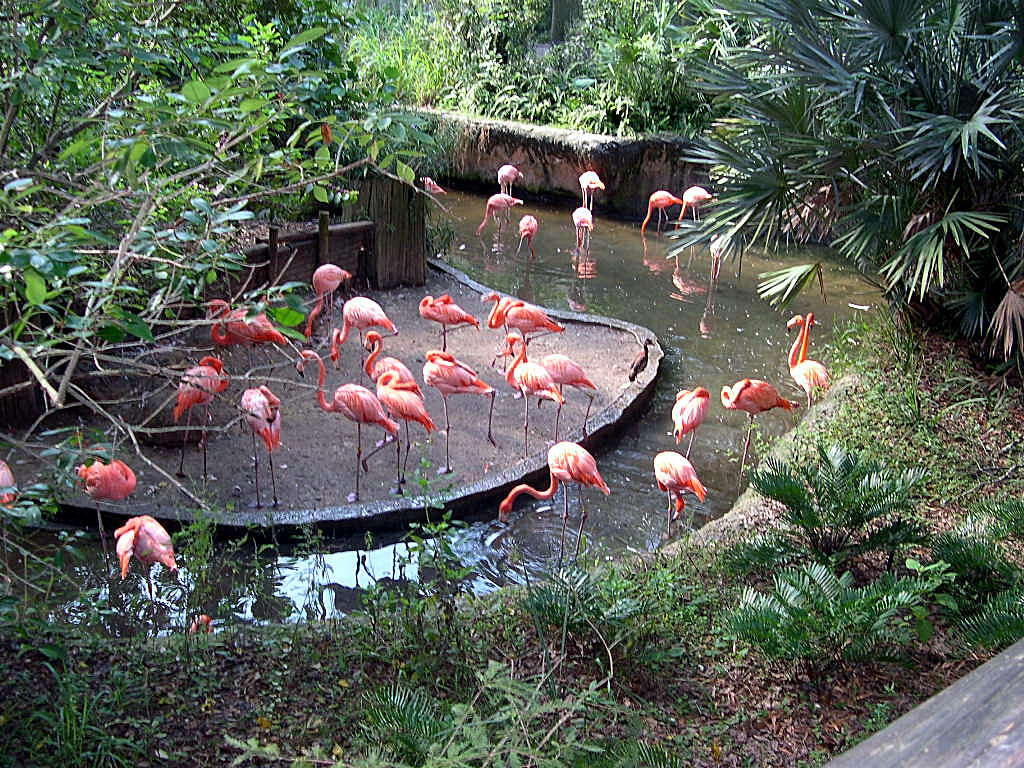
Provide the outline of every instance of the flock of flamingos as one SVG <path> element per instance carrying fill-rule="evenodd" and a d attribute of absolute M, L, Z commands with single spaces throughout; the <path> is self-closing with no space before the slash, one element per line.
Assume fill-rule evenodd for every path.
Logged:
<path fill-rule="evenodd" d="M 339 413 L 356 424 L 355 482 L 347 501 L 358 501 L 360 473 L 368 468 L 362 446 L 362 426 L 382 428 L 386 437 L 378 448 L 393 442 L 396 448 L 397 493 L 401 493 L 410 448 L 409 421 L 419 423 L 428 433 L 438 428 L 426 410 L 419 385 L 409 368 L 394 357 L 380 357 L 384 338 L 378 328 L 392 335 L 398 331 L 378 303 L 356 295 L 342 304 L 342 327 L 331 330 L 331 360 L 337 364 L 341 346 L 357 330 L 361 348 L 361 367 L 375 386 L 375 392 L 357 383 L 342 384 L 329 399 L 324 387 L 327 367 L 319 354 L 311 349 L 301 350 L 296 367 L 301 374 L 308 362 L 318 365 L 317 402 L 324 411 Z M 504 329 L 504 347 L 494 356 L 513 357 L 503 376 L 524 403 L 524 456 L 528 455 L 528 404 L 531 396 L 558 403 L 553 444 L 548 451 L 549 486 L 542 491 L 525 484 L 515 486 L 499 505 L 499 520 L 505 522 L 517 497 L 526 494 L 542 500 L 554 497 L 560 483 L 574 483 L 610 493 L 593 456 L 578 443 L 558 440 L 558 422 L 566 386 L 578 388 L 593 401 L 595 386 L 580 366 L 564 354 L 552 354 L 535 363 L 526 357 L 530 338 L 565 330 L 539 307 L 491 291 L 481 299 L 494 304 L 485 322 L 490 329 Z M 419 315 L 442 326 L 442 349 L 428 351 L 422 373 L 423 382 L 440 393 L 444 404 L 446 447 L 444 472 L 450 472 L 448 397 L 461 393 L 490 397 L 487 440 L 494 444 L 491 428 L 495 390 L 447 349 L 447 329 L 465 324 L 480 328 L 480 321 L 446 296 L 425 296 L 419 303 Z M 684 491 L 691 491 L 703 502 L 707 493 L 689 459 L 694 433 L 710 409 L 710 391 L 701 386 L 679 392 L 671 414 L 676 445 L 689 433 L 686 455 L 671 450 L 658 453 L 653 459 L 656 486 L 668 495 L 667 536 L 685 508 Z M 113 533 L 123 580 L 134 556 L 144 566 L 152 598 L 151 566 L 158 562 L 177 571 L 170 536 L 156 519 L 146 515 L 131 518 Z M 257 507 L 261 505 L 257 436 L 266 446 L 275 507 L 278 503 L 272 457 L 281 440 L 281 400 L 265 385 L 244 390 L 239 404 L 252 435 Z M 223 299 L 207 303 L 214 345 L 252 347 L 263 343 L 289 344 L 262 313 L 251 317 L 245 308 L 233 309 Z M 210 421 L 209 404 L 230 385 L 221 360 L 211 354 L 182 374 L 172 415 L 176 423 L 184 414 L 190 427 L 193 407 L 204 406 L 204 425 Z M 97 523 L 106 554 L 106 537 L 98 505 L 100 500 L 121 501 L 135 492 L 136 476 L 122 460 L 96 461 L 76 468 L 82 489 L 97 503 Z M 798 404 L 784 398 L 766 381 L 746 378 L 720 390 L 723 407 L 748 413 L 748 425 L 739 472 L 745 464 L 755 415 L 774 408 L 793 409 Z M 810 407 L 815 389 L 829 387 L 828 373 L 821 363 L 806 358 L 814 313 L 790 318 L 788 329 L 800 328 L 788 356 L 791 375 L 805 393 Z M 337 265 L 323 264 L 311 276 L 316 303 L 307 320 L 305 336 L 312 339 L 315 321 L 327 304 L 333 316 L 333 294 L 352 277 Z M 524 176 L 513 165 L 503 165 L 497 173 L 501 192 L 489 197 L 478 234 L 495 215 L 524 201 L 511 195 L 513 183 Z M 593 191 L 606 188 L 594 170 L 579 176 L 584 204 L 572 213 L 580 248 L 593 228 Z M 700 187 L 691 187 L 679 198 L 662 189 L 651 195 L 644 230 L 656 208 L 661 219 L 670 205 L 690 206 L 694 212 L 712 196 Z M 8 465 L 0 459 L 0 504 L 11 504 L 16 497 L 15 480 Z M 519 235 L 531 244 L 539 223 L 529 214 L 519 221 Z M 421 179 L 426 192 L 442 195 L 445 191 L 430 178 Z M 562 520 L 562 551 L 568 517 L 568 496 L 565 492 Z M 406 461 L 402 462 L 398 420 L 404 422 Z M 201 440 L 204 479 L 207 475 L 205 426 Z M 586 513 L 584 508 L 574 551 L 578 555 Z M 210 618 L 203 616 L 192 628 L 210 630 Z M 182 473 L 185 444 L 177 473 Z M 583 420 L 584 437 L 590 406 Z"/>

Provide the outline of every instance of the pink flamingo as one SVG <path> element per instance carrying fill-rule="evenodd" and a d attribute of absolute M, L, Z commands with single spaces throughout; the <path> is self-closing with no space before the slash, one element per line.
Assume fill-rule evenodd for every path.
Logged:
<path fill-rule="evenodd" d="M 192 621 L 188 631 L 188 635 L 205 634 L 212 634 L 214 631 L 213 620 L 208 614 L 200 614 Z"/>
<path fill-rule="evenodd" d="M 109 465 L 97 458 L 89 465 L 80 465 L 77 469 L 77 475 L 85 491 L 96 503 L 98 528 L 106 556 L 106 535 L 101 516 L 99 506 L 100 500 L 121 501 L 135 492 L 137 483 L 135 473 L 122 460 L 112 460 Z"/>
<path fill-rule="evenodd" d="M 526 239 L 528 243 L 531 257 L 535 256 L 533 244 L 533 239 L 536 235 L 539 225 L 537 219 L 531 215 L 525 215 L 520 219 L 518 227 L 520 236 L 520 241 L 517 254 L 522 245 L 523 239 Z"/>
<path fill-rule="evenodd" d="M 328 327 L 333 326 L 333 293 L 341 284 L 351 282 L 352 275 L 347 271 L 333 264 L 328 263 L 320 266 L 314 271 L 312 278 L 312 286 L 317 297 L 316 303 L 308 318 L 305 335 L 308 340 L 312 337 L 314 321 L 322 310 L 325 300 L 330 300 L 328 305 L 330 311 Z"/>
<path fill-rule="evenodd" d="M 499 297 L 497 293 L 492 291 L 482 297 L 482 301 L 495 301 L 495 305 L 488 317 L 488 327 L 497 328 L 502 326 L 512 329 L 517 329 L 523 334 L 525 344 L 530 340 L 525 337 L 530 333 L 550 333 L 563 332 L 565 327 L 550 318 L 544 310 L 536 306 L 512 297 Z"/>
<path fill-rule="evenodd" d="M 273 506 L 277 507 L 278 503 L 272 453 L 280 444 L 281 426 L 280 401 L 266 385 L 262 385 L 258 388 L 247 389 L 242 393 L 241 406 L 246 420 L 251 430 L 253 447 L 254 475 L 256 490 L 256 506 L 261 507 L 258 474 L 258 453 L 256 449 L 256 434 L 260 436 L 267 448 L 273 491 Z"/>
<path fill-rule="evenodd" d="M 690 489 L 702 503 L 706 496 L 706 490 L 698 478 L 692 465 L 687 458 L 674 451 L 664 451 L 657 454 L 654 459 L 654 467 L 655 477 L 659 490 L 667 492 L 669 501 L 666 536 L 671 537 L 671 522 L 680 518 L 685 506 L 683 490 Z M 675 513 L 673 516 L 673 496 L 675 500 Z"/>
<path fill-rule="evenodd" d="M 440 393 L 443 399 L 446 428 L 445 433 L 446 439 L 445 466 L 440 473 L 448 473 L 452 471 L 449 455 L 450 423 L 447 402 L 448 396 L 454 394 L 478 394 L 490 396 L 490 406 L 487 438 L 492 445 L 497 446 L 492 434 L 492 420 L 495 390 L 480 378 L 475 370 L 445 351 L 431 350 L 426 353 L 426 361 L 423 367 L 423 378 L 426 385 L 433 387 Z"/>
<path fill-rule="evenodd" d="M 536 499 L 551 499 L 557 491 L 559 482 L 566 483 L 572 482 L 585 486 L 597 487 L 606 495 L 611 494 L 609 489 L 599 472 L 594 457 L 583 447 L 575 443 L 562 441 L 555 444 L 548 450 L 549 487 L 541 492 L 526 484 L 516 485 L 499 505 L 499 520 L 503 523 L 507 521 L 508 515 L 517 496 L 524 493 Z M 564 538 L 568 514 L 568 490 L 564 495 L 563 523 L 561 532 L 560 563 L 564 550 Z M 587 511 L 583 508 L 581 495 L 582 515 L 574 557 L 578 556 L 583 526 L 587 518 Z"/>
<path fill-rule="evenodd" d="M 581 390 L 588 396 L 589 400 L 582 427 L 584 437 L 587 436 L 586 424 L 593 402 L 597 388 L 587 377 L 583 369 L 580 365 L 564 354 L 555 353 L 545 356 L 541 361 L 541 366 L 546 369 L 557 386 L 559 393 L 564 395 L 563 386 L 571 386 Z M 559 418 L 562 407 L 560 403 L 556 412 L 554 440 L 558 442 L 558 432 Z M 586 393 L 585 388 L 592 391 Z"/>
<path fill-rule="evenodd" d="M 583 198 L 583 207 L 593 210 L 593 197 L 595 189 L 605 190 L 605 186 L 596 172 L 592 170 L 588 170 L 579 176 L 579 182 L 581 187 Z M 590 203 L 587 202 L 588 192 L 590 193 Z"/>
<path fill-rule="evenodd" d="M 16 499 L 16 492 L 14 491 L 16 484 L 14 476 L 8 464 L 4 461 L 0 459 L 0 506 L 8 507 Z M 2 489 L 12 489 L 5 492 Z"/>
<path fill-rule="evenodd" d="M 552 400 L 560 405 L 564 405 L 565 400 L 556 385 L 550 373 L 541 365 L 529 362 L 526 358 L 526 347 L 519 335 L 510 334 L 506 335 L 506 347 L 513 354 L 515 350 L 515 344 L 521 344 L 518 354 L 505 374 L 506 381 L 514 389 L 522 394 L 524 401 L 524 458 L 528 457 L 528 430 L 529 396 L 535 396 Z"/>
<path fill-rule="evenodd" d="M 412 372 L 406 365 L 396 358 L 389 356 L 377 360 L 382 350 L 383 340 L 381 336 L 377 331 L 371 330 L 366 333 L 365 342 L 365 348 L 370 351 L 363 365 L 363 369 L 367 376 L 375 383 L 385 371 L 394 371 L 397 375 L 399 382 L 410 385 L 411 390 L 422 397 L 422 392 L 419 387 Z M 335 354 L 335 349 L 332 345 L 332 359 L 336 359 Z"/>
<path fill-rule="evenodd" d="M 747 454 L 754 417 L 758 414 L 779 407 L 790 411 L 799 404 L 783 399 L 772 385 L 762 380 L 746 378 L 735 383 L 732 388 L 724 385 L 721 391 L 721 402 L 726 409 L 741 410 L 747 413 L 749 422 L 740 467 L 741 476 Z"/>
<path fill-rule="evenodd" d="M 429 177 L 422 177 L 421 181 L 425 190 L 432 194 L 447 194 L 446 190 Z"/>
<path fill-rule="evenodd" d="M 358 384 L 346 384 L 336 389 L 330 402 L 326 399 L 325 388 L 326 371 L 324 363 L 318 354 L 311 350 L 303 350 L 296 368 L 301 375 L 306 360 L 316 360 L 319 371 L 316 397 L 320 406 L 325 411 L 338 413 L 357 424 L 357 441 L 355 483 L 355 491 L 347 495 L 347 502 L 352 503 L 359 500 L 359 489 L 360 469 L 363 459 L 361 444 L 361 428 L 363 424 L 376 424 L 393 436 L 397 436 L 399 426 L 387 416 L 381 403 L 372 392 Z"/>
<path fill-rule="evenodd" d="M 674 432 L 675 440 L 678 445 L 685 434 L 690 433 L 690 438 L 685 456 L 688 458 L 696 429 L 701 425 L 710 409 L 710 393 L 706 388 L 699 386 L 691 390 L 682 390 L 677 393 L 671 416 L 675 427 Z"/>
<path fill-rule="evenodd" d="M 174 422 L 178 422 L 182 413 L 187 411 L 186 431 L 183 435 L 182 448 L 177 475 L 183 476 L 183 463 L 186 441 L 190 425 L 192 408 L 196 405 L 203 405 L 205 409 L 201 441 L 203 452 L 203 478 L 207 478 L 207 441 L 206 426 L 210 419 L 209 405 L 215 394 L 222 392 L 228 387 L 229 379 L 223 372 L 223 363 L 218 357 L 206 356 L 201 359 L 198 365 L 189 368 L 183 374 L 178 389 L 176 404 L 172 412 Z"/>
<path fill-rule="evenodd" d="M 497 175 L 500 191 L 503 194 L 510 197 L 512 196 L 512 187 L 513 183 L 525 177 L 514 165 L 508 164 L 504 164 L 498 170 Z"/>
<path fill-rule="evenodd" d="M 248 318 L 246 309 L 231 310 L 227 302 L 219 298 L 208 302 L 209 318 L 221 320 L 211 326 L 211 339 L 216 346 L 244 346 L 249 350 L 250 365 L 253 365 L 253 348 L 257 345 L 268 343 L 287 345 L 288 341 L 273 325 L 263 312 Z"/>
<path fill-rule="evenodd" d="M 663 219 L 667 219 L 665 209 L 673 205 L 685 205 L 684 201 L 680 198 L 673 195 L 669 192 L 664 190 L 658 190 L 650 195 L 646 218 L 644 220 L 641 227 L 641 232 L 644 233 L 651 216 L 654 209 L 658 209 L 658 222 L 657 226 L 659 233 L 661 225 Z"/>
<path fill-rule="evenodd" d="M 495 217 L 496 213 L 500 211 L 507 211 L 514 206 L 523 204 L 523 200 L 511 196 L 503 193 L 499 193 L 489 197 L 486 206 L 484 217 L 476 231 L 477 236 L 480 236 L 488 220 Z"/>
<path fill-rule="evenodd" d="M 472 325 L 479 330 L 480 326 L 479 321 L 472 315 L 453 302 L 449 294 L 445 294 L 436 298 L 429 295 L 425 296 L 419 303 L 418 310 L 421 317 L 442 324 L 442 351 L 446 351 L 446 335 L 448 326 Z"/>
<path fill-rule="evenodd" d="M 126 577 L 133 555 L 145 568 L 151 600 L 155 602 L 155 593 L 151 575 L 152 564 L 162 563 L 174 574 L 177 570 L 171 538 L 162 525 L 150 515 L 131 517 L 124 525 L 114 531 L 116 542 L 116 553 L 120 563 L 122 581 Z"/>
<path fill-rule="evenodd" d="M 576 232 L 576 238 L 577 248 L 583 248 L 586 241 L 586 247 L 589 248 L 589 239 L 594 227 L 593 217 L 591 211 L 585 207 L 577 207 L 572 214 L 572 219 Z"/>
<path fill-rule="evenodd" d="M 356 296 L 346 301 L 342 308 L 343 322 L 340 335 L 332 335 L 332 344 L 343 345 L 347 339 L 352 328 L 358 329 L 360 347 L 363 348 L 363 332 L 367 329 L 373 327 L 385 328 L 393 334 L 397 334 L 396 328 L 381 306 L 376 302 L 368 298 Z M 361 351 L 361 367 L 362 365 L 362 349 Z"/>
<path fill-rule="evenodd" d="M 427 433 L 435 430 L 436 426 L 427 412 L 423 401 L 415 385 L 399 381 L 396 371 L 385 371 L 376 381 L 376 393 L 379 400 L 392 417 L 402 420 L 405 424 L 406 455 L 404 464 L 398 470 L 397 493 L 402 493 L 401 487 L 405 482 L 405 473 L 411 446 L 409 431 L 409 422 L 414 421 L 421 424 Z M 396 440 L 396 457 L 400 461 L 400 443 Z"/>
<path fill-rule="evenodd" d="M 691 208 L 694 220 L 699 222 L 699 210 L 700 206 L 714 199 L 712 194 L 702 187 L 698 186 L 691 186 L 684 191 L 682 195 L 683 204 L 677 221 L 682 222 L 687 206 Z"/>
<path fill-rule="evenodd" d="M 786 328 L 790 329 L 799 325 L 801 329 L 790 351 L 788 361 L 791 375 L 794 380 L 806 392 L 808 409 L 813 403 L 813 390 L 817 387 L 827 390 L 829 386 L 829 375 L 824 365 L 817 361 L 807 359 L 807 353 L 810 330 L 814 322 L 814 313 L 808 313 L 805 317 L 797 314 L 788 321 Z"/>

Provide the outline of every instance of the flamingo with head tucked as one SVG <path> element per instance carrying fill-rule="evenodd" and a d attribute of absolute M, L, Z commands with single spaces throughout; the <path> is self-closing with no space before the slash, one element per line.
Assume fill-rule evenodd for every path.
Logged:
<path fill-rule="evenodd" d="M 280 400 L 266 385 L 244 390 L 241 400 L 241 405 L 245 419 L 251 430 L 253 450 L 254 476 L 256 491 L 256 507 L 261 507 L 258 473 L 258 453 L 256 449 L 256 436 L 259 435 L 267 448 L 273 491 L 273 506 L 277 507 L 276 481 L 272 457 L 274 450 L 280 446 L 281 427 Z"/>
<path fill-rule="evenodd" d="M 426 361 L 423 367 L 423 378 L 426 385 L 436 388 L 443 398 L 446 429 L 445 465 L 440 473 L 448 473 L 452 471 L 449 455 L 450 423 L 447 401 L 448 396 L 454 394 L 475 394 L 488 395 L 490 399 L 487 439 L 491 444 L 497 446 L 492 434 L 492 420 L 495 390 L 480 378 L 475 370 L 445 351 L 431 350 L 426 353 Z"/>
<path fill-rule="evenodd" d="M 656 481 L 659 490 L 667 492 L 669 501 L 666 536 L 671 537 L 671 522 L 680 518 L 685 507 L 683 490 L 691 490 L 702 503 L 706 495 L 706 490 L 699 480 L 693 467 L 687 458 L 674 451 L 664 451 L 657 454 L 654 459 L 654 469 Z M 673 497 L 675 501 L 675 513 L 673 516 Z"/>
<path fill-rule="evenodd" d="M 357 443 L 355 477 L 355 491 L 347 495 L 347 502 L 352 503 L 359 500 L 359 488 L 360 470 L 363 460 L 361 444 L 361 428 L 363 424 L 379 426 L 394 437 L 398 432 L 398 425 L 388 417 L 376 396 L 366 388 L 354 383 L 342 385 L 335 390 L 332 401 L 327 400 L 324 386 L 326 375 L 325 365 L 319 355 L 311 350 L 302 350 L 296 369 L 302 374 L 306 360 L 315 360 L 318 365 L 317 402 L 324 411 L 339 413 L 357 424 Z"/>
<path fill-rule="evenodd" d="M 538 499 L 551 499 L 557 491 L 559 482 L 566 483 L 576 483 L 582 486 L 598 487 L 606 496 L 611 491 L 599 473 L 595 459 L 586 449 L 575 443 L 562 441 L 555 444 L 548 450 L 549 487 L 541 492 L 526 484 L 516 485 L 499 505 L 499 521 L 506 522 L 510 511 L 517 497 L 524 493 Z M 564 505 L 559 562 L 561 562 L 564 549 L 564 538 L 568 514 L 568 493 L 567 488 L 564 497 Z M 578 556 L 583 526 L 588 516 L 580 498 L 582 514 L 574 558 Z"/>
<path fill-rule="evenodd" d="M 829 375 L 824 365 L 817 361 L 807 359 L 807 354 L 810 330 L 814 322 L 814 313 L 809 313 L 805 316 L 796 315 L 789 320 L 787 324 L 788 329 L 799 326 L 801 329 L 790 351 L 788 360 L 791 376 L 804 391 L 807 397 L 807 403 L 808 409 L 813 403 L 813 392 L 815 388 L 828 389 L 829 385 Z"/>
<path fill-rule="evenodd" d="M 97 522 L 105 556 L 107 552 L 106 543 L 106 535 L 98 505 L 101 500 L 114 501 L 122 501 L 136 491 L 136 477 L 131 468 L 121 460 L 113 460 L 108 464 L 96 458 L 90 465 L 80 465 L 77 469 L 77 475 L 85 491 L 96 503 Z"/>
<path fill-rule="evenodd" d="M 480 324 L 476 318 L 456 304 L 448 294 L 444 294 L 436 298 L 427 294 L 419 303 L 418 310 L 421 317 L 439 323 L 442 328 L 442 351 L 446 351 L 446 333 L 449 326 L 456 327 L 460 325 L 471 325 L 479 330 Z"/>
<path fill-rule="evenodd" d="M 4 461 L 0 459 L 0 506 L 8 506 L 13 503 L 16 497 L 16 484 L 14 476 L 8 464 Z M 5 491 L 2 489 L 11 489 Z"/>
<path fill-rule="evenodd" d="M 430 177 L 421 177 L 421 181 L 425 190 L 432 194 L 447 194 L 446 190 L 442 187 Z"/>
<path fill-rule="evenodd" d="M 250 365 L 253 364 L 253 348 L 257 345 L 272 343 L 278 345 L 288 345 L 287 339 L 273 325 L 263 312 L 250 317 L 244 308 L 231 310 L 227 302 L 218 298 L 207 302 L 210 318 L 219 320 L 211 326 L 211 338 L 216 346 L 244 346 L 249 350 Z"/>
<path fill-rule="evenodd" d="M 721 391 L 721 399 L 723 406 L 729 409 L 747 412 L 749 422 L 740 467 L 741 476 L 747 454 L 754 417 L 758 414 L 779 407 L 790 411 L 799 404 L 783 399 L 772 385 L 762 380 L 746 378 L 735 383 L 732 387 L 724 386 Z"/>
<path fill-rule="evenodd" d="M 682 390 L 677 393 L 676 400 L 671 413 L 672 420 L 675 428 L 673 432 L 677 446 L 685 434 L 690 433 L 690 438 L 686 453 L 687 459 L 690 453 L 695 432 L 706 417 L 710 409 L 710 393 L 706 388 L 699 386 L 691 390 Z"/>
<path fill-rule="evenodd" d="M 329 263 L 320 266 L 314 271 L 311 282 L 317 298 L 316 303 L 308 318 L 305 335 L 308 340 L 312 337 L 314 321 L 321 312 L 325 301 L 328 301 L 329 313 L 328 327 L 333 326 L 333 293 L 344 283 L 349 283 L 353 277 L 348 271 Z"/>
<path fill-rule="evenodd" d="M 183 476 L 183 462 L 192 409 L 196 405 L 203 405 L 205 410 L 201 440 L 203 452 L 203 476 L 205 481 L 207 474 L 207 440 L 206 427 L 210 419 L 209 405 L 215 394 L 222 392 L 228 387 L 229 381 L 227 375 L 223 371 L 223 363 L 218 357 L 206 356 L 201 359 L 198 365 L 189 368 L 183 374 L 178 389 L 176 404 L 172 412 L 173 420 L 177 422 L 183 412 L 187 411 L 186 431 L 183 435 L 182 448 L 177 475 Z"/>

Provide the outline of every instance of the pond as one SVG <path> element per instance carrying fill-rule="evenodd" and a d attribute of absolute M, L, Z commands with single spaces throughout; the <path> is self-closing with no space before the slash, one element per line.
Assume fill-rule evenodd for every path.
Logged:
<path fill-rule="evenodd" d="M 651 227 L 643 238 L 636 223 L 596 219 L 588 256 L 577 255 L 570 208 L 527 203 L 499 228 L 489 221 L 480 238 L 476 236 L 486 198 L 453 192 L 440 198 L 433 225 L 453 238 L 444 260 L 478 281 L 542 306 L 610 316 L 646 326 L 657 334 L 666 353 L 652 403 L 642 419 L 626 426 L 613 445 L 597 455 L 598 467 L 613 493 L 606 497 L 592 490 L 585 491 L 587 555 L 612 557 L 626 551 L 648 551 L 660 545 L 665 533 L 667 499 L 655 486 L 651 459 L 658 451 L 675 449 L 670 414 L 676 391 L 702 385 L 712 393 L 712 410 L 697 432 L 690 457 L 708 493 L 704 504 L 688 495 L 687 508 L 697 526 L 728 511 L 741 490 L 738 462 L 747 423 L 745 414 L 721 408 L 718 392 L 745 376 L 773 382 L 784 396 L 803 403 L 804 396 L 790 378 L 786 358 L 793 337 L 785 329 L 790 312 L 778 313 L 756 295 L 759 273 L 811 260 L 824 260 L 828 302 L 811 290 L 798 298 L 791 311 L 814 311 L 817 321 L 810 356 L 817 359 L 836 322 L 877 303 L 881 296 L 852 269 L 817 253 L 765 254 L 748 249 L 738 276 L 735 263 L 724 263 L 717 283 L 711 282 L 709 253 L 703 248 L 692 248 L 677 259 L 667 258 L 671 240 Z M 145 580 L 137 577 L 122 584 L 110 581 L 98 545 L 83 532 L 74 545 L 86 558 L 61 560 L 78 584 L 88 585 L 113 608 L 102 621 L 103 631 L 120 635 L 153 620 L 163 632 L 187 625 L 186 614 L 206 611 L 217 621 L 257 622 L 323 619 L 342 614 L 358 604 L 359 589 L 379 580 L 399 582 L 417 578 L 418 544 L 401 541 L 398 536 L 326 541 L 315 536 L 282 556 L 276 546 L 211 544 L 218 577 L 201 579 L 199 596 L 192 593 L 197 584 L 187 556 L 181 557 L 178 581 L 159 568 L 159 610 L 147 606 Z M 498 524 L 493 513 L 455 528 L 449 540 L 452 554 L 472 572 L 467 579 L 474 591 L 483 592 L 550 570 L 559 556 L 562 492 L 551 500 L 519 505 L 506 527 Z M 752 453 L 756 457 L 764 440 L 790 429 L 803 414 L 803 407 L 791 413 L 776 410 L 758 417 Z M 517 221 L 528 212 L 540 222 L 532 257 L 527 246 L 518 247 Z M 53 614 L 69 621 L 84 620 L 74 602 L 59 603 Z M 578 493 L 571 494 L 572 528 L 579 523 Z M 38 534 L 38 546 L 45 550 L 57 544 L 50 535 Z"/>

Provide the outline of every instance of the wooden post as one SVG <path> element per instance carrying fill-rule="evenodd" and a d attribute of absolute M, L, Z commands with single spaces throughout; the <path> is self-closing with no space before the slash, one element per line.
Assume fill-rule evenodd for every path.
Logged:
<path fill-rule="evenodd" d="M 329 233 L 329 212 L 322 210 L 319 214 L 319 238 L 315 268 L 330 262 Z"/>
<path fill-rule="evenodd" d="M 374 259 L 367 276 L 372 287 L 384 289 L 399 285 L 423 285 L 426 280 L 426 212 L 425 197 L 407 184 L 387 178 L 370 178 L 359 185 L 359 199 L 367 218 L 375 223 Z"/>
<path fill-rule="evenodd" d="M 279 228 L 275 225 L 270 225 L 268 236 L 268 245 L 269 283 L 274 285 L 279 279 L 279 267 L 277 259 L 278 255 L 278 246 Z"/>

